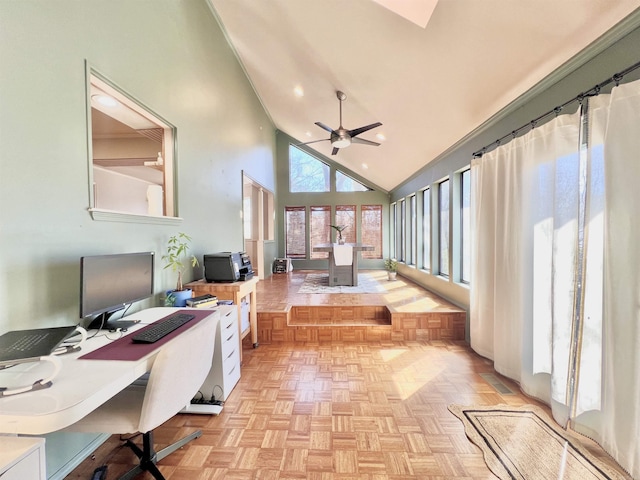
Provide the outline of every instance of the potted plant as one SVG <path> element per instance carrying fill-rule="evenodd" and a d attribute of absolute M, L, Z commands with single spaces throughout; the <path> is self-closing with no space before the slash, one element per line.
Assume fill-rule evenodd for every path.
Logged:
<path fill-rule="evenodd" d="M 384 264 L 385 270 L 387 271 L 388 275 L 388 280 L 395 280 L 397 275 L 397 269 L 398 263 L 396 259 L 392 258 L 387 258 L 389 259 L 385 259 Z"/>
<path fill-rule="evenodd" d="M 342 231 L 344 231 L 347 227 L 348 226 L 340 225 L 330 225 L 331 227 L 332 228 L 336 230 L 337 238 L 337 243 L 340 244 L 344 244 L 344 241 L 342 237 Z"/>
<path fill-rule="evenodd" d="M 198 260 L 195 255 L 189 254 L 191 237 L 181 232 L 176 235 L 171 236 L 167 242 L 166 253 L 161 257 L 165 264 L 164 269 L 171 268 L 173 271 L 178 273 L 177 282 L 175 290 L 169 290 L 165 298 L 165 306 L 186 306 L 186 300 L 192 296 L 191 289 L 184 289 L 182 275 L 188 261 L 192 267 L 199 265 Z"/>

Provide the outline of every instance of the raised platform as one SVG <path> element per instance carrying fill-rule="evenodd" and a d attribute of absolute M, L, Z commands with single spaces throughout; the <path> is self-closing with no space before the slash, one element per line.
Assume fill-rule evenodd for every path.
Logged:
<path fill-rule="evenodd" d="M 376 293 L 325 293 L 299 293 L 308 274 L 327 273 L 320 271 L 296 271 L 284 274 L 276 274 L 259 282 L 257 287 L 258 343 L 292 342 L 360 341 L 465 340 L 466 311 L 435 295 L 414 283 L 400 276 L 394 281 L 388 281 L 386 272 L 378 270 L 360 271 L 373 278 L 377 284 Z"/>

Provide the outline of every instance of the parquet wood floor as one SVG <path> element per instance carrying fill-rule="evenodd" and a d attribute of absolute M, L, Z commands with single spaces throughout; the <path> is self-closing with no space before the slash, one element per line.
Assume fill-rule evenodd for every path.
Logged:
<path fill-rule="evenodd" d="M 448 404 L 534 404 L 547 408 L 519 393 L 518 386 L 494 372 L 491 362 L 477 355 L 462 341 L 445 340 L 433 341 L 342 341 L 330 340 L 263 343 L 256 350 L 245 344 L 241 379 L 218 416 L 178 415 L 154 431 L 158 449 L 197 429 L 202 429 L 203 435 L 160 462 L 160 469 L 168 480 L 266 479 L 271 480 L 393 480 L 408 479 L 441 480 L 447 479 L 482 480 L 495 478 L 487 468 L 480 452 L 466 437 L 461 423 L 447 410 Z M 117 478 L 134 464 L 135 457 L 113 436 L 69 475 L 67 479 L 89 479 L 96 466 L 108 463 L 108 479 Z M 480 375 L 491 372 L 514 393 L 502 395 Z M 284 286 L 271 284 L 275 290 L 259 301 L 276 304 L 285 300 Z M 611 460 L 598 448 L 587 443 L 587 447 L 611 464 Z M 312 300 L 332 304 L 333 299 L 326 297 Z M 150 480 L 152 476 L 146 473 L 136 477 L 140 480 Z M 352 297 L 357 303 L 371 300 Z"/>

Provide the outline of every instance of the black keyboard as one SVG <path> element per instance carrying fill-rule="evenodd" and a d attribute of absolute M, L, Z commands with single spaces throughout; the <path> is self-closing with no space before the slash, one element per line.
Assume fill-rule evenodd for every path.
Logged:
<path fill-rule="evenodd" d="M 136 334 L 132 338 L 133 343 L 153 343 L 161 339 L 186 323 L 195 318 L 195 315 L 183 313 L 176 313 L 162 319 L 154 323 L 148 328 Z"/>

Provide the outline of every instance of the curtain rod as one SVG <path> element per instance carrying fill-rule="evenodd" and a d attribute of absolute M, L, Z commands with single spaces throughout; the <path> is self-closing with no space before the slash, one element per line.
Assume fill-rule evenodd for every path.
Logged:
<path fill-rule="evenodd" d="M 615 74 L 609 78 L 575 97 L 535 118 L 529 122 L 514 130 L 510 133 L 501 137 L 472 154 L 473 158 L 481 158 L 488 150 L 498 146 L 505 140 L 509 138 L 514 139 L 522 131 L 528 128 L 533 129 L 543 119 L 551 115 L 557 115 L 567 106 L 575 102 L 581 103 L 585 98 L 598 95 L 601 89 L 612 83 L 618 86 L 623 77 L 640 67 L 640 61 L 620 72 Z"/>

